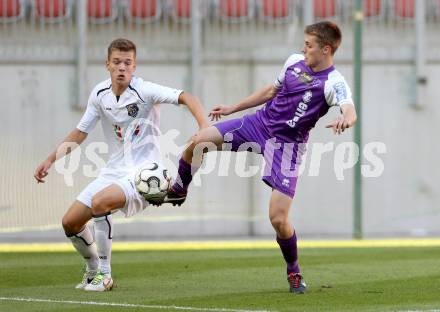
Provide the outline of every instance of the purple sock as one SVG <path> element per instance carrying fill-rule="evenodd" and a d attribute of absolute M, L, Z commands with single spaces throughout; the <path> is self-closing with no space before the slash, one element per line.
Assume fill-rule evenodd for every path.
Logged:
<path fill-rule="evenodd" d="M 188 187 L 192 180 L 192 166 L 185 161 L 181 158 L 179 161 L 178 173 L 176 179 L 176 180 L 172 187 L 174 191 L 180 194 L 186 194 L 187 192 Z"/>
<path fill-rule="evenodd" d="M 287 274 L 294 273 L 300 273 L 300 270 L 298 262 L 297 244 L 297 240 L 296 233 L 294 233 L 292 237 L 288 239 L 282 239 L 278 237 L 277 236 L 277 241 L 279 245 L 287 265 Z"/>

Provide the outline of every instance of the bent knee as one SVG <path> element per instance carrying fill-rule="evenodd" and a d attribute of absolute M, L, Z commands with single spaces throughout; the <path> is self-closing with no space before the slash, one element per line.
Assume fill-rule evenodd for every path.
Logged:
<path fill-rule="evenodd" d="M 93 215 L 95 216 L 104 214 L 109 212 L 110 210 L 111 212 L 111 206 L 109 202 L 105 197 L 97 195 L 95 195 L 92 199 L 92 205 L 91 210 Z"/>
<path fill-rule="evenodd" d="M 270 221 L 274 229 L 278 230 L 283 228 L 289 225 L 289 221 L 288 218 L 282 215 L 276 215 L 270 217 Z"/>
<path fill-rule="evenodd" d="M 191 142 L 190 149 L 191 147 L 193 151 L 197 146 L 198 146 L 202 144 L 207 143 L 207 141 L 203 134 L 203 132 L 204 131 L 200 130 L 191 137 Z"/>
<path fill-rule="evenodd" d="M 218 147 L 216 143 L 211 138 L 203 136 L 199 136 L 195 135 L 196 136 L 193 136 L 194 140 L 192 140 L 190 147 L 191 148 L 193 152 L 202 153 L 204 154 L 210 152 L 219 150 L 218 149 Z"/>
<path fill-rule="evenodd" d="M 80 224 L 73 219 L 67 215 L 64 215 L 62 219 L 62 226 L 66 234 L 76 234 L 80 232 L 83 226 L 84 225 Z"/>

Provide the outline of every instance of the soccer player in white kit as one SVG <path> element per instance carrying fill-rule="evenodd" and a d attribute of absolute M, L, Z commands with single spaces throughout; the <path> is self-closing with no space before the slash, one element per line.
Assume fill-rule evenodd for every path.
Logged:
<path fill-rule="evenodd" d="M 34 176 L 38 183 L 43 183 L 50 167 L 58 159 L 69 153 L 73 149 L 72 144 L 81 144 L 96 125 L 97 121 L 101 120 L 106 142 L 109 146 L 110 157 L 106 165 L 101 171 L 99 177 L 92 182 L 81 192 L 65 214 L 62 220 L 62 225 L 67 236 L 86 262 L 86 271 L 81 282 L 75 288 L 90 291 L 101 291 L 112 290 L 113 280 L 111 276 L 112 220 L 112 211 L 119 209 L 128 217 L 144 209 L 149 203 L 136 191 L 133 180 L 135 171 L 146 161 L 161 162 L 157 139 L 158 134 L 159 108 L 157 103 L 185 104 L 196 120 L 200 129 L 207 127 L 208 122 L 200 101 L 189 93 L 155 84 L 133 76 L 136 66 L 136 45 L 128 39 L 116 39 L 109 45 L 106 66 L 111 78 L 96 85 L 90 95 L 86 111 L 78 125 L 54 151 L 35 170 Z M 85 224 L 93 217 L 95 236 Z"/>

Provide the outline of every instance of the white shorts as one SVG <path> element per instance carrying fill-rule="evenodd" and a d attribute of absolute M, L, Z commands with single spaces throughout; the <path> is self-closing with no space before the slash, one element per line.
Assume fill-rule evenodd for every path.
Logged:
<path fill-rule="evenodd" d="M 125 195 L 126 199 L 125 206 L 118 209 L 125 214 L 125 217 L 129 217 L 143 210 L 148 206 L 148 202 L 137 191 L 134 184 L 133 179 L 128 176 L 117 180 L 100 177 L 97 178 L 84 188 L 82 192 L 77 196 L 77 200 L 79 201 L 91 209 L 92 204 L 92 200 L 93 196 L 105 188 L 113 184 L 118 185 L 123 191 Z"/>

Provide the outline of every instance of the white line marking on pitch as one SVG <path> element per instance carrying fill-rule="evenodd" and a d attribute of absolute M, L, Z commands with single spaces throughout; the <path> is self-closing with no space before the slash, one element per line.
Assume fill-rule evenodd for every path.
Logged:
<path fill-rule="evenodd" d="M 122 303 L 97 302 L 91 301 L 81 301 L 59 300 L 45 299 L 31 298 L 9 297 L 0 297 L 0 300 L 9 301 L 41 302 L 69 304 L 93 305 L 102 306 L 112 306 L 132 308 L 139 308 L 162 309 L 187 310 L 190 311 L 199 311 L 222 312 L 275 312 L 277 311 L 261 310 L 243 310 L 237 309 L 215 308 L 201 308 L 195 307 L 173 306 L 149 305 Z"/>
<path fill-rule="evenodd" d="M 440 310 L 436 309 L 434 310 L 400 310 L 396 312 L 440 312 Z"/>

